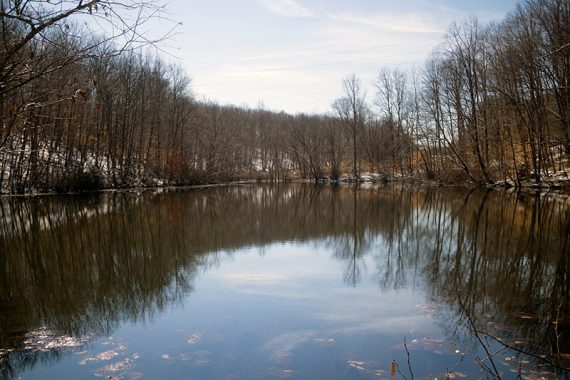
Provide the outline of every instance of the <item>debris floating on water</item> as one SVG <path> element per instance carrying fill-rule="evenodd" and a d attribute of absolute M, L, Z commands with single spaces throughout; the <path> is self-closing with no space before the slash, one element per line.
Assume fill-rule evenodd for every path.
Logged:
<path fill-rule="evenodd" d="M 187 344 L 191 346 L 194 345 L 200 341 L 202 336 L 201 335 L 200 333 L 196 332 L 192 334 L 191 335 L 187 340 Z"/>
<path fill-rule="evenodd" d="M 43 327 L 38 329 L 31 331 L 25 335 L 24 346 L 24 350 L 29 351 L 36 351 L 47 352 L 51 350 L 64 349 L 75 349 L 83 346 L 87 341 L 88 337 L 74 337 L 67 335 L 59 335 L 55 332 L 49 329 Z M 0 351 L 0 356 L 11 351 L 12 350 Z"/>

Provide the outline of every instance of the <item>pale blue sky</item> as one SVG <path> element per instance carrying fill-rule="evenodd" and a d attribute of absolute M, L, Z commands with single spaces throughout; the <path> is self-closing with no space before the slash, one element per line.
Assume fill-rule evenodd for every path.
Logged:
<path fill-rule="evenodd" d="M 382 67 L 420 68 L 431 50 L 440 42 L 450 23 L 475 15 L 482 21 L 500 20 L 517 5 L 517 0 L 481 0 L 477 1 L 425 0 L 392 1 L 378 0 L 171 0 L 168 6 L 173 18 L 183 23 L 172 43 L 180 63 L 193 79 L 192 88 L 196 97 L 216 100 L 223 104 L 234 104 L 255 107 L 261 102 L 269 109 L 293 113 L 300 112 L 316 113 L 328 111 L 333 100 L 341 95 L 341 80 L 353 72 L 361 79 L 367 91 L 367 98 L 372 101 L 375 95 L 371 84 Z"/>

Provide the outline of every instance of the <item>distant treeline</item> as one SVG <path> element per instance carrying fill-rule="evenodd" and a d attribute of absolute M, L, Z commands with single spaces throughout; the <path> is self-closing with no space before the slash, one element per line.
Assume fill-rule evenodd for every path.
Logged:
<path fill-rule="evenodd" d="M 130 2 L 90 1 L 85 2 L 1 0 L 0 55 L 0 187 L 3 192 L 60 191 L 113 187 L 197 184 L 255 178 L 274 180 L 301 178 L 338 180 L 344 174 L 357 181 L 363 172 L 375 172 L 385 179 L 418 178 L 479 184 L 506 182 L 516 185 L 547 182 L 567 172 L 570 153 L 570 4 L 567 0 L 526 0 L 498 24 L 481 25 L 475 18 L 451 25 L 443 43 L 433 51 L 421 72 L 380 69 L 370 106 L 355 75 L 343 80 L 343 93 L 332 105 L 330 115 L 291 115 L 264 110 L 221 105 L 192 98 L 190 78 L 181 68 L 140 49 L 146 39 L 135 30 L 153 17 L 154 3 L 137 2 L 137 7 L 129 7 Z M 97 35 L 85 25 L 70 20 L 94 19 L 116 27 L 100 29 L 121 31 L 110 35 Z"/>

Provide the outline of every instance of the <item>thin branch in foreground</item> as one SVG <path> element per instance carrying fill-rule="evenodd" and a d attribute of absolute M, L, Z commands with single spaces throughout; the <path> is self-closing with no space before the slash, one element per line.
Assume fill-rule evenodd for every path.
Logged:
<path fill-rule="evenodd" d="M 457 294 L 457 299 L 460 307 L 462 311 L 463 311 L 467 318 L 471 328 L 474 333 L 476 338 L 484 349 L 491 364 L 493 369 L 492 373 L 496 378 L 501 379 L 501 375 L 496 367 L 493 359 L 493 355 L 490 351 L 489 347 L 485 344 L 481 338 L 473 320 L 470 315 L 462 301 L 459 294 Z"/>
<path fill-rule="evenodd" d="M 510 344 L 495 336 L 487 332 L 483 331 L 476 331 L 476 333 L 483 334 L 488 337 L 492 339 L 502 345 L 506 348 L 514 351 L 542 361 L 547 364 L 564 371 L 570 371 L 570 368 L 551 360 L 544 355 L 539 355 L 520 348 Z"/>
<path fill-rule="evenodd" d="M 450 378 L 452 374 L 454 374 L 455 371 L 458 366 L 463 362 L 465 355 L 462 351 L 460 359 L 457 363 L 456 361 L 455 365 L 450 369 L 452 370 L 447 369 L 445 378 L 448 379 Z"/>
<path fill-rule="evenodd" d="M 411 379 L 412 380 L 414 379 L 413 371 L 412 371 L 410 359 L 410 353 L 407 346 L 406 338 L 404 336 L 404 347 L 407 354 L 407 357 L 408 369 L 410 373 Z"/>

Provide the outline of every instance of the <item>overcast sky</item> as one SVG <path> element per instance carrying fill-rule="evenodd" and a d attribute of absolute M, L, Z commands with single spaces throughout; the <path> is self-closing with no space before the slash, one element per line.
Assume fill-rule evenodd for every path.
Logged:
<path fill-rule="evenodd" d="M 375 95 L 372 83 L 382 67 L 407 69 L 420 68 L 431 50 L 441 41 L 450 23 L 474 15 L 484 22 L 501 19 L 516 6 L 517 0 L 285 0 L 171 0 L 168 6 L 173 18 L 182 23 L 172 43 L 180 63 L 192 78 L 192 88 L 196 97 L 216 100 L 223 104 L 234 104 L 255 107 L 262 102 L 268 109 L 293 113 L 301 112 L 312 113 L 328 112 L 332 101 L 341 95 L 341 80 L 352 73 L 360 78 L 367 91 L 367 99 L 372 100 Z"/>

